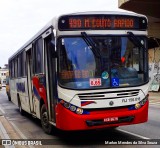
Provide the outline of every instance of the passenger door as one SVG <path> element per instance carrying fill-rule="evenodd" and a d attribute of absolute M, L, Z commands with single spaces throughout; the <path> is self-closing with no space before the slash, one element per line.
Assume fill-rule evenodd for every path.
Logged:
<path fill-rule="evenodd" d="M 33 87 L 32 83 L 33 69 L 33 62 L 32 64 L 33 60 L 32 47 L 32 45 L 31 45 L 27 48 L 26 49 L 26 60 L 27 70 L 27 74 L 28 88 L 29 97 L 30 111 L 32 113 L 34 113 L 33 97 L 32 92 Z"/>
<path fill-rule="evenodd" d="M 51 49 L 49 45 L 50 45 L 51 41 L 55 40 L 54 39 L 54 36 L 51 32 L 51 34 L 44 38 L 45 55 L 45 71 L 46 79 L 46 83 L 48 87 L 47 88 L 47 92 L 48 108 L 49 116 L 49 120 L 55 123 L 56 121 L 55 109 L 57 101 L 57 89 L 56 72 L 56 61 L 54 53 L 55 55 L 55 49 Z"/>

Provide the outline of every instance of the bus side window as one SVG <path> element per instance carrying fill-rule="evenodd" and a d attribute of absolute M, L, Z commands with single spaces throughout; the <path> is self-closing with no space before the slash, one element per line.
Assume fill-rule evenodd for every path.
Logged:
<path fill-rule="evenodd" d="M 35 47 L 34 45 L 35 49 L 34 58 L 35 58 L 34 61 L 35 65 L 34 63 L 35 68 L 34 66 L 34 72 L 35 74 L 42 73 L 43 73 L 43 39 L 41 38 L 39 39 L 35 42 Z"/>

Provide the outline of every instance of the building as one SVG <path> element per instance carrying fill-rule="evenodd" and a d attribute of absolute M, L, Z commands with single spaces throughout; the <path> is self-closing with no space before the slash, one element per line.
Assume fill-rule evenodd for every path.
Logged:
<path fill-rule="evenodd" d="M 159 38 L 160 40 L 160 0 L 119 0 L 119 8 L 138 13 L 146 15 L 148 17 L 149 23 L 148 30 L 149 28 L 149 36 L 156 37 L 154 38 Z"/>
<path fill-rule="evenodd" d="M 150 78 L 150 82 L 151 84 L 150 91 L 158 91 L 160 87 L 160 0 L 119 0 L 118 2 L 119 8 L 126 10 L 131 11 L 142 14 L 146 15 L 148 18 L 148 38 L 149 56 L 149 60 Z"/>
<path fill-rule="evenodd" d="M 5 86 L 6 86 L 6 74 L 8 71 L 8 69 L 3 68 L 1 69 L 0 70 L 0 78 L 2 86 L 2 87 Z"/>

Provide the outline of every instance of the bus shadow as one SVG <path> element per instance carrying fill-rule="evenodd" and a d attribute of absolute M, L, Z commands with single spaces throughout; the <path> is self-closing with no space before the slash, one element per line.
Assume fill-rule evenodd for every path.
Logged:
<path fill-rule="evenodd" d="M 70 146 L 78 145 L 104 145 L 105 143 L 105 141 L 114 141 L 125 140 L 129 138 L 130 139 L 135 138 L 133 137 L 127 137 L 129 136 L 115 129 L 117 129 L 117 128 L 99 129 L 94 130 L 78 131 L 66 131 L 60 130 L 54 127 L 50 138 L 54 138 L 53 139 L 49 139 L 48 143 L 49 142 L 51 141 L 51 144 L 60 145 L 72 145 Z M 28 121 L 29 120 L 34 124 L 42 129 L 41 124 L 41 123 L 40 119 L 35 118 L 31 115 L 25 112 L 24 117 L 25 119 L 26 117 Z M 16 111 L 19 112 L 18 108 Z"/>
<path fill-rule="evenodd" d="M 121 133 L 117 130 L 113 128 L 108 129 L 93 130 L 83 131 L 63 131 L 56 129 L 56 134 L 54 131 L 53 134 L 59 139 L 59 143 L 61 144 L 70 145 L 102 145 L 100 144 L 104 145 L 106 140 L 109 141 L 123 140 L 126 139 L 126 135 L 125 135 Z"/>
<path fill-rule="evenodd" d="M 36 118 L 30 114 L 24 111 L 23 115 L 20 114 L 22 113 L 20 113 L 18 108 L 14 110 L 17 112 L 13 113 L 12 112 L 12 117 L 14 113 L 17 117 L 17 115 L 21 117 L 22 118 L 24 118 L 30 121 L 37 126 L 41 127 L 41 123 L 40 119 Z M 11 115 L 11 114 L 10 113 L 10 115 Z"/>

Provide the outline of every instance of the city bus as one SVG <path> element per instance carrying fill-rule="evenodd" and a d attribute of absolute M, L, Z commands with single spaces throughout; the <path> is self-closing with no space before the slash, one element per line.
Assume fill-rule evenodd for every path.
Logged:
<path fill-rule="evenodd" d="M 98 129 L 113 128 L 120 126 L 142 123 L 148 121 L 148 108 L 149 104 L 148 97 L 149 72 L 148 67 L 147 32 L 147 26 L 148 22 L 146 16 L 134 13 L 122 12 L 101 12 L 83 12 L 60 15 L 52 19 L 51 21 L 9 58 L 10 84 L 10 89 L 11 101 L 17 105 L 21 114 L 27 112 L 40 120 L 45 133 L 51 134 L 54 129 L 60 129 L 66 131 L 70 131 Z"/>
<path fill-rule="evenodd" d="M 10 80 L 9 76 L 9 72 L 10 71 L 6 72 L 6 93 L 9 101 L 11 101 L 10 93 L 9 82 L 9 78 Z"/>
<path fill-rule="evenodd" d="M 2 89 L 1 78 L 0 79 L 0 91 Z"/>

